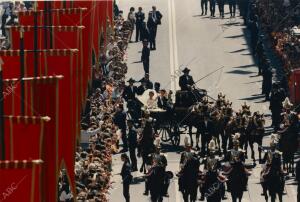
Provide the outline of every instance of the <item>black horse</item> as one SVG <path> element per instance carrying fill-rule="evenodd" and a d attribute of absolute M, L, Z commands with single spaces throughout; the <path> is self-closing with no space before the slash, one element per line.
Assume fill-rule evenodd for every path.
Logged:
<path fill-rule="evenodd" d="M 283 169 L 287 169 L 287 173 L 292 173 L 293 176 L 295 176 L 294 159 L 294 155 L 298 148 L 298 134 L 299 130 L 298 123 L 298 118 L 296 115 L 292 115 L 291 120 L 291 125 L 287 127 L 287 128 L 281 131 L 279 131 L 280 137 L 281 137 L 279 141 L 279 148 L 283 153 Z"/>
<path fill-rule="evenodd" d="M 276 198 L 276 194 L 278 194 L 279 198 L 279 201 L 282 202 L 282 198 L 284 187 L 284 175 L 281 169 L 281 159 L 279 158 L 273 158 L 273 159 L 270 165 L 262 172 L 261 177 L 263 180 L 262 184 L 264 196 L 265 196 L 265 200 L 268 201 L 268 191 L 271 198 L 271 202 L 275 202 Z"/>
<path fill-rule="evenodd" d="M 264 114 L 262 114 L 254 113 L 253 117 L 250 118 L 248 126 L 246 130 L 246 133 L 249 145 L 251 149 L 251 157 L 255 163 L 255 156 L 254 147 L 254 143 L 257 143 L 258 145 L 259 159 L 259 163 L 263 162 L 262 161 L 262 141 L 264 136 L 265 130 L 264 125 L 265 123 Z M 247 150 L 247 148 L 244 149 Z"/>
<path fill-rule="evenodd" d="M 222 198 L 224 191 L 225 191 L 223 182 L 220 181 L 218 171 L 208 171 L 205 175 L 205 181 L 203 186 L 204 188 L 205 198 L 206 198 L 208 202 L 220 202 Z"/>
<path fill-rule="evenodd" d="M 139 141 L 138 154 L 138 156 L 141 156 L 143 161 L 140 170 L 140 172 L 142 172 L 146 173 L 146 169 L 145 164 L 150 165 L 152 164 L 150 154 L 154 152 L 155 148 L 154 141 L 154 132 L 152 124 L 150 121 L 145 121 L 144 126 L 142 133 L 142 135 Z"/>
<path fill-rule="evenodd" d="M 243 192 L 246 191 L 248 179 L 247 172 L 245 167 L 242 162 L 237 162 L 233 164 L 232 163 L 230 170 L 224 174 L 228 175 L 228 181 L 227 183 L 228 191 L 231 192 L 232 201 L 235 202 L 238 200 L 240 202 L 241 202 L 243 196 Z"/>

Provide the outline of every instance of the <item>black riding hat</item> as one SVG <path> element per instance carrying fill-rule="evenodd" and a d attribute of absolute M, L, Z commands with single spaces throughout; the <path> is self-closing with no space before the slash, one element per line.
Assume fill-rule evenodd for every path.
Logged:
<path fill-rule="evenodd" d="M 186 72 L 190 72 L 190 69 L 186 67 L 181 71 L 185 73 Z"/>
<path fill-rule="evenodd" d="M 136 81 L 134 79 L 130 78 L 127 82 L 131 83 L 135 83 Z"/>

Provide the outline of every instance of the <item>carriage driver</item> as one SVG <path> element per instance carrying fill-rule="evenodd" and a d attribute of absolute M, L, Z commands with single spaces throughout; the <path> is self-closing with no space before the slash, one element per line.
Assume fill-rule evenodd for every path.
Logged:
<path fill-rule="evenodd" d="M 190 69 L 189 70 L 186 66 L 184 70 L 181 71 L 185 74 L 181 76 L 180 75 L 179 81 L 179 85 L 182 91 L 191 91 L 192 89 L 192 87 L 195 83 L 192 76 L 189 75 Z"/>

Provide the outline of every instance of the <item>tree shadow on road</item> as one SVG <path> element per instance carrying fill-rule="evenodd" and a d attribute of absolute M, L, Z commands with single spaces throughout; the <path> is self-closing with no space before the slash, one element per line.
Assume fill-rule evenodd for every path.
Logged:
<path fill-rule="evenodd" d="M 253 96 L 249 97 L 239 99 L 239 100 L 243 100 L 250 101 L 259 99 L 264 98 L 265 98 L 265 95 L 251 95 Z"/>
<path fill-rule="evenodd" d="M 234 51 L 228 52 L 231 53 L 235 53 L 242 52 L 249 49 L 245 48 L 242 48 L 244 49 L 239 49 Z"/>
<path fill-rule="evenodd" d="M 241 70 L 231 70 L 233 71 L 229 71 L 225 73 L 235 74 L 239 74 L 243 75 L 252 74 L 256 72 Z"/>

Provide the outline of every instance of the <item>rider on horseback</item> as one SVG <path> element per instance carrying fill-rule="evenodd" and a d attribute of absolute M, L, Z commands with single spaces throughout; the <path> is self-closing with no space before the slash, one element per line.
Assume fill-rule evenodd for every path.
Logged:
<path fill-rule="evenodd" d="M 281 162 L 282 156 L 280 151 L 276 150 L 277 143 L 276 142 L 276 136 L 273 134 L 271 134 L 270 148 L 265 154 L 264 161 L 265 159 L 265 165 L 264 165 L 260 175 L 260 180 L 263 190 L 263 195 L 265 196 L 265 200 L 268 201 L 268 195 L 267 190 L 271 196 L 271 201 L 275 201 L 275 197 L 277 192 L 279 196 L 279 201 L 282 201 L 282 195 L 284 188 L 284 173 L 281 167 Z"/>
<path fill-rule="evenodd" d="M 199 200 L 204 200 L 204 195 L 207 199 L 207 201 L 211 201 L 215 202 L 220 201 L 226 197 L 224 197 L 225 193 L 225 188 L 223 183 L 228 179 L 220 173 L 221 169 L 221 164 L 219 159 L 215 156 L 217 151 L 218 151 L 218 145 L 216 145 L 215 140 L 211 140 L 208 146 L 209 151 L 209 155 L 208 157 L 204 159 L 203 164 L 204 162 L 204 173 L 201 175 L 205 177 L 200 185 L 201 199 Z"/>
<path fill-rule="evenodd" d="M 247 190 L 248 177 L 250 173 L 246 168 L 244 164 L 245 160 L 245 159 L 244 155 L 245 151 L 239 148 L 239 140 L 240 135 L 238 133 L 233 136 L 233 148 L 228 153 L 226 158 L 225 156 L 225 161 L 228 161 L 226 170 L 224 173 L 228 178 L 228 184 L 227 182 L 228 191 L 231 192 L 232 200 L 232 201 L 236 201 L 238 198 L 241 202 L 242 195 L 243 197 L 243 192 Z"/>

